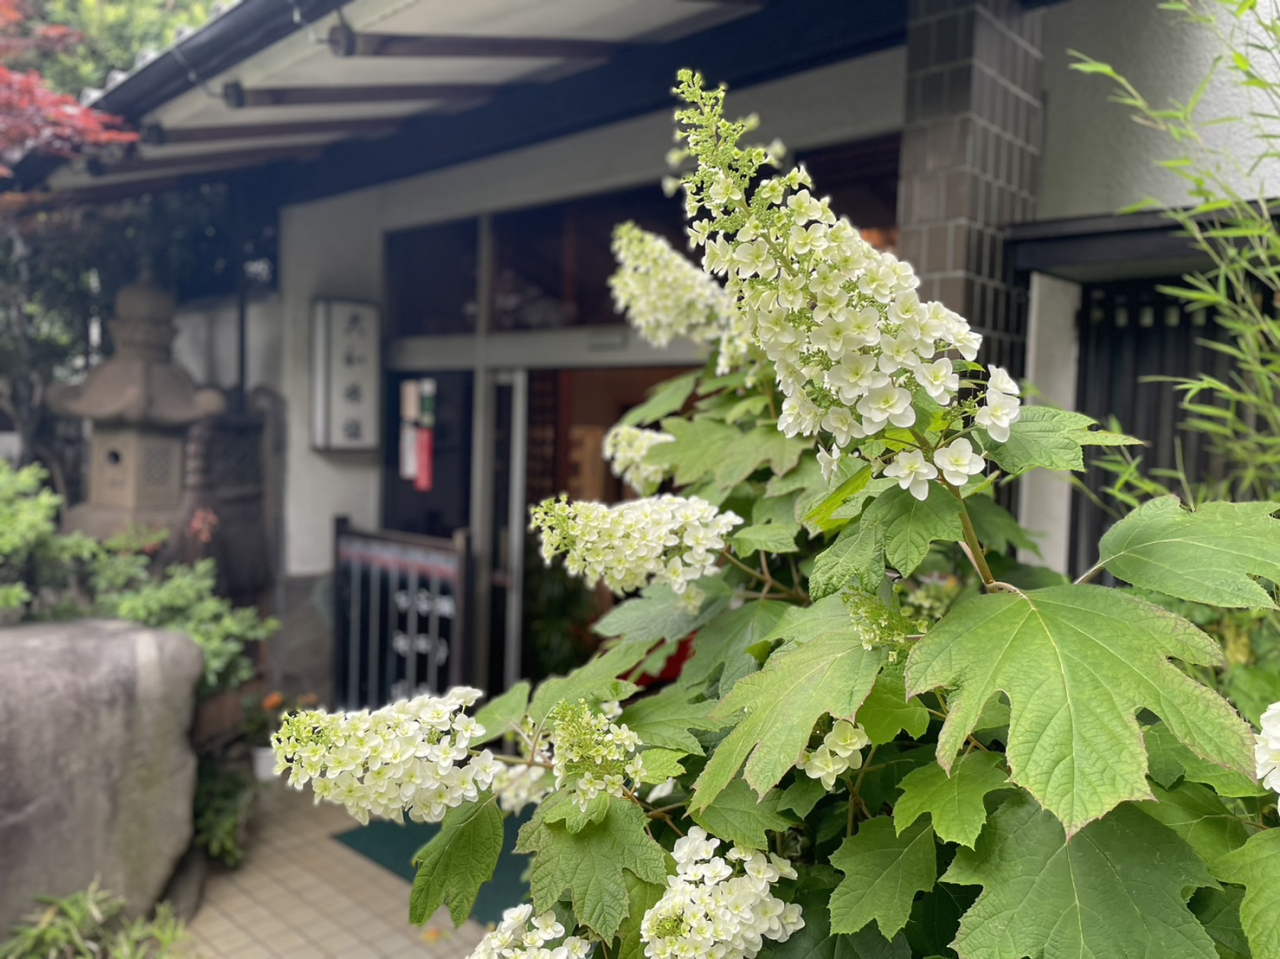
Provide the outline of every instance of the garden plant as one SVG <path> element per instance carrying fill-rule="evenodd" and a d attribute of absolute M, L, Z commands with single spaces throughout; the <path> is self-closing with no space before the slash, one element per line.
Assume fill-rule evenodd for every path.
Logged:
<path fill-rule="evenodd" d="M 1280 571 L 1280 525 L 1272 502 L 1186 504 L 1170 494 L 1143 502 L 1102 538 L 1099 566 L 1076 583 L 1010 557 L 1033 544 L 991 493 L 1029 470 L 1081 470 L 1084 447 L 1133 443 L 1080 414 L 1024 404 L 1007 371 L 977 363 L 982 337 L 951 309 L 920 300 L 911 266 L 870 246 L 826 204 L 802 168 L 782 170 L 783 149 L 743 146 L 752 122 L 725 119 L 722 94 L 688 71 L 679 74 L 678 160 L 692 239 L 706 270 L 629 224 L 616 231 L 615 299 L 641 333 L 659 344 L 677 334 L 710 344 L 708 367 L 666 383 L 623 420 L 605 443 L 614 467 L 641 496 L 614 506 L 551 499 L 532 511 L 545 558 L 626 598 L 596 627 L 611 643 L 588 665 L 534 688 L 521 683 L 469 715 L 482 694 L 466 688 L 359 713 L 293 712 L 275 737 L 279 771 L 365 822 L 371 816 L 442 822 L 440 833 L 420 851 L 409 913 L 420 923 L 444 903 L 462 921 L 502 852 L 504 817 L 535 803 L 516 850 L 530 855 L 531 903 L 515 904 L 475 951 L 479 959 L 824 957 L 828 959 L 958 956 L 962 959 L 1280 957 L 1276 891 L 1280 886 L 1280 704 L 1266 711 L 1259 733 L 1197 671 L 1223 663 L 1223 648 L 1186 618 L 1142 598 L 1133 587 L 1224 610 L 1273 610 Z M 655 670 L 693 632 L 693 654 L 674 683 L 643 695 L 632 679 Z M 1096 584 L 1103 570 L 1127 587 Z"/>

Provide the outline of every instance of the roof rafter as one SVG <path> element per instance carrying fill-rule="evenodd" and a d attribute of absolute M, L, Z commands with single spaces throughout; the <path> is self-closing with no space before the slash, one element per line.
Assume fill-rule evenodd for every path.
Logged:
<path fill-rule="evenodd" d="M 293 122 L 183 127 L 168 127 L 157 123 L 145 125 L 141 131 L 142 142 L 151 145 L 168 145 L 230 140 L 269 138 L 273 139 L 296 136 L 330 134 L 375 136 L 395 131 L 399 118 L 351 118 L 330 120 L 310 120 Z"/>
<path fill-rule="evenodd" d="M 486 99 L 499 89 L 500 85 L 467 83 L 358 85 L 350 86 L 305 86 L 246 88 L 236 81 L 223 85 L 223 99 L 231 108 L 314 105 L 373 102 L 396 102 L 426 100 L 470 101 Z"/>
<path fill-rule="evenodd" d="M 549 37 L 511 37 L 431 34 L 424 35 L 357 32 L 345 23 L 333 26 L 328 35 L 328 46 L 336 57 L 522 58 L 606 59 L 634 45 L 619 42 Z"/>

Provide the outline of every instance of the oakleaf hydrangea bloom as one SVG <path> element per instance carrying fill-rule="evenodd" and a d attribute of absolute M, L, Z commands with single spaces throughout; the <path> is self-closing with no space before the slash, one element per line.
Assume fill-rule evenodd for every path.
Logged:
<path fill-rule="evenodd" d="M 371 816 L 401 821 L 404 812 L 418 822 L 438 822 L 448 809 L 477 799 L 480 792 L 488 788 L 500 767 L 488 749 L 473 756 L 470 743 L 484 735 L 485 729 L 463 711 L 482 695 L 481 691 L 459 686 L 443 697 L 425 696 L 392 704 L 372 712 L 329 713 L 323 710 L 310 710 L 289 714 L 271 740 L 277 757 L 276 773 L 290 771 L 289 784 L 300 789 L 309 781 L 316 798 L 344 805 L 353 817 L 365 824 Z"/>
<path fill-rule="evenodd" d="M 565 498 L 545 501 L 532 510 L 532 527 L 541 532 L 543 560 L 547 562 L 562 553 L 567 571 L 583 578 L 590 586 L 602 581 L 619 596 L 654 582 L 668 584 L 676 594 L 683 594 L 691 583 L 717 571 L 716 556 L 724 548 L 726 535 L 743 520 L 732 512 L 720 513 L 715 506 L 699 498 L 664 495 L 609 506 L 592 502 L 569 503 Z"/>
<path fill-rule="evenodd" d="M 653 345 L 663 347 L 676 337 L 684 337 L 695 342 L 718 344 L 717 372 L 721 376 L 745 362 L 751 342 L 751 330 L 746 316 L 736 308 L 733 299 L 723 288 L 672 247 L 665 239 L 628 222 L 620 225 L 614 230 L 613 253 L 620 267 L 609 279 L 616 310 L 625 315 L 640 334 Z"/>
<path fill-rule="evenodd" d="M 1255 736 L 1256 772 L 1258 779 L 1268 788 L 1280 794 L 1280 701 L 1268 707 L 1261 718 L 1261 732 Z"/>
<path fill-rule="evenodd" d="M 641 496 L 651 495 L 666 477 L 666 471 L 662 467 L 645 463 L 645 457 L 654 446 L 674 441 L 674 437 L 664 432 L 618 424 L 609 430 L 603 441 L 603 456 L 611 465 L 613 475 L 622 479 Z"/>
<path fill-rule="evenodd" d="M 669 878 L 666 893 L 645 915 L 640 928 L 647 959 L 754 959 L 766 939 L 782 943 L 805 925 L 799 904 L 786 904 L 773 894 L 773 885 L 781 878 L 796 879 L 798 874 L 788 861 L 777 856 L 733 846 L 724 857 L 714 855 L 720 841 L 696 826 L 674 844 L 673 855 L 677 865 L 677 874 Z"/>
<path fill-rule="evenodd" d="M 638 781 L 643 773 L 642 759 L 635 754 L 641 743 L 640 737 L 624 725 L 615 725 L 605 714 L 592 711 L 584 700 L 573 704 L 561 702 L 550 713 L 556 789 L 572 783 L 575 803 L 583 810 L 601 793 L 623 799 L 626 780 Z"/>
<path fill-rule="evenodd" d="M 862 757 L 860 750 L 870 744 L 869 738 L 862 728 L 842 719 L 837 721 L 824 738 L 823 744 L 811 752 L 806 752 L 797 768 L 802 769 L 811 779 L 819 779 L 828 791 L 832 789 L 838 777 L 847 771 L 861 769 Z"/>
<path fill-rule="evenodd" d="M 813 182 L 802 167 L 768 177 L 762 168 L 777 164 L 777 152 L 737 144 L 752 123 L 723 119 L 723 90 L 705 91 L 700 77 L 682 70 L 678 92 L 691 107 L 677 112 L 678 136 L 699 167 L 682 178 L 691 242 L 703 247 L 706 272 L 723 278 L 774 370 L 783 396 L 777 427 L 788 436 L 822 436 L 818 460 L 828 480 L 839 462 L 870 440 L 892 431 L 945 432 L 978 424 L 997 442 L 1005 442 L 1020 411 L 1016 385 L 1004 370 L 992 367 L 983 403 L 961 397 L 961 373 L 979 370 L 974 362 L 983 338 L 960 316 L 940 303 L 920 300 L 919 281 L 910 265 L 869 245 L 848 221 L 837 217 L 813 191 Z M 942 467 L 918 450 L 902 452 L 885 472 L 921 500 Z M 950 475 L 974 475 L 966 458 Z"/>
<path fill-rule="evenodd" d="M 533 919 L 531 905 L 524 904 L 504 911 L 502 922 L 494 929 L 485 935 L 471 955 L 469 959 L 585 959 L 592 952 L 592 944 L 584 938 L 564 935 L 566 931 L 551 910 Z M 562 940 L 556 947 L 551 945 L 557 940 Z"/>

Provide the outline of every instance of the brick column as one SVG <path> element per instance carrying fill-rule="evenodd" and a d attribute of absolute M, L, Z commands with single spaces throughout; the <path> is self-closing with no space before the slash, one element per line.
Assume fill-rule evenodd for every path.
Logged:
<path fill-rule="evenodd" d="M 1041 11 L 1023 9 L 1017 0 L 910 0 L 906 113 L 901 152 L 898 218 L 900 255 L 914 264 L 921 279 L 921 298 L 940 300 L 964 315 L 986 338 L 982 359 L 1007 366 L 1016 377 L 1023 373 L 1026 333 L 1026 295 L 1012 286 L 1003 262 L 1006 226 L 1033 217 L 1042 121 Z"/>

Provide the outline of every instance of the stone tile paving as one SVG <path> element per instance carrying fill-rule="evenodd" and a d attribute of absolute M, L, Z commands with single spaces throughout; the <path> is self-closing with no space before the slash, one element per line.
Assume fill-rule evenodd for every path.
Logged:
<path fill-rule="evenodd" d="M 332 838 L 355 824 L 339 806 L 313 804 L 309 793 L 300 793 L 277 783 L 264 790 L 255 806 L 246 860 L 237 871 L 215 868 L 208 877 L 200 909 L 190 923 L 183 955 L 205 959 L 262 959 L 266 957 L 336 957 L 343 959 L 396 959 L 413 956 L 428 959 L 462 959 L 471 952 L 485 930 L 472 919 L 455 931 L 444 909 L 421 929 L 411 926 L 407 919 L 410 884 Z"/>

